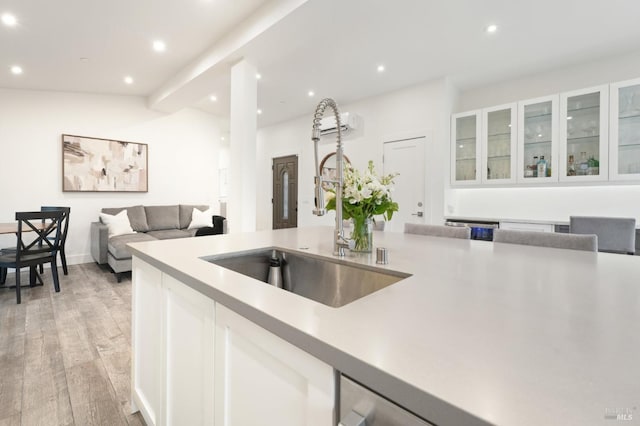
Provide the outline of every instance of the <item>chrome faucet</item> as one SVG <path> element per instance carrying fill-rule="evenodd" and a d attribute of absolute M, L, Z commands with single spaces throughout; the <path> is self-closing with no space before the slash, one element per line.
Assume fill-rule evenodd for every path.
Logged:
<path fill-rule="evenodd" d="M 326 212 L 324 205 L 324 195 L 323 182 L 333 183 L 335 187 L 336 207 L 336 224 L 334 234 L 334 255 L 343 257 L 345 254 L 345 248 L 353 249 L 354 245 L 354 241 L 349 239 L 344 236 L 343 218 L 342 209 L 342 190 L 344 177 L 343 170 L 343 151 L 340 113 L 336 103 L 333 99 L 325 98 L 318 105 L 314 114 L 312 132 L 312 140 L 314 143 L 316 176 L 314 180 L 315 184 L 315 207 L 312 214 L 319 216 L 323 216 Z M 319 169 L 318 146 L 320 139 L 320 122 L 327 107 L 332 109 L 336 120 L 337 130 L 336 164 L 337 176 L 337 180 L 324 180 Z"/>

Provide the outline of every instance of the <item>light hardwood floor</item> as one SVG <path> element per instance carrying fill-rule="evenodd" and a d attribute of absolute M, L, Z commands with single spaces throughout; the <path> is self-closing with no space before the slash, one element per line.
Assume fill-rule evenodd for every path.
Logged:
<path fill-rule="evenodd" d="M 125 276 L 121 283 L 117 283 L 114 275 L 94 264 L 70 265 L 68 277 L 60 274 L 61 293 L 54 293 L 50 270 L 43 273 L 44 287 L 22 288 L 22 305 L 16 305 L 15 290 L 0 288 L 0 426 L 29 425 L 145 425 L 140 413 L 130 414 L 130 393 L 131 280 Z M 16 282 L 11 270 L 7 278 L 7 286 Z M 28 273 L 23 273 L 21 282 L 28 282 Z"/>

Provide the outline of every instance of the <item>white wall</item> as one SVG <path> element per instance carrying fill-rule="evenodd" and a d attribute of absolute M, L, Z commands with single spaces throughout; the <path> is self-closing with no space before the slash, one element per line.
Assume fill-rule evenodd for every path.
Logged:
<path fill-rule="evenodd" d="M 38 210 L 41 205 L 71 206 L 71 220 L 66 250 L 69 263 L 90 262 L 89 223 L 98 219 L 100 208 L 126 206 L 139 204 L 150 205 L 187 203 L 210 204 L 217 212 L 218 204 L 218 163 L 217 154 L 222 123 L 213 115 L 190 109 L 171 114 L 158 113 L 147 108 L 143 97 L 101 95 L 0 89 L 0 222 L 13 222 L 15 211 Z M 61 137 L 63 133 L 144 143 L 149 144 L 149 193 L 62 193 L 62 146 Z M 0 247 L 15 244 L 15 237 L 3 236 L 0 240 Z"/>
<path fill-rule="evenodd" d="M 599 186 L 559 186 L 540 188 L 502 188 L 454 189 L 445 209 L 447 215 L 480 217 L 487 218 L 540 219 L 567 222 L 570 215 L 600 215 L 634 217 L 640 221 L 640 185 L 612 185 L 608 184 Z M 622 56 L 602 59 L 597 61 L 505 82 L 464 92 L 460 96 L 456 111 L 459 112 L 556 93 L 578 89 L 640 77 L 640 52 Z"/>
<path fill-rule="evenodd" d="M 446 189 L 444 176 L 448 176 L 449 117 L 451 110 L 453 91 L 447 79 L 441 79 L 348 104 L 339 104 L 341 111 L 355 113 L 363 118 L 363 126 L 347 136 L 345 140 L 345 153 L 356 168 L 365 168 L 369 160 L 373 160 L 378 171 L 382 173 L 383 142 L 398 136 L 426 134 L 432 154 L 432 161 L 427 165 L 426 184 L 430 187 L 431 199 L 427 206 L 433 223 L 442 223 Z M 272 229 L 272 173 L 271 168 L 272 158 L 296 153 L 299 157 L 298 188 L 298 226 L 332 225 L 336 219 L 333 211 L 323 217 L 312 216 L 314 193 L 313 177 L 315 169 L 311 133 L 313 110 L 306 115 L 287 122 L 260 129 L 258 135 L 257 204 L 258 208 L 257 229 Z M 335 151 L 335 135 L 324 138 L 320 145 L 320 159 L 330 152 Z"/>

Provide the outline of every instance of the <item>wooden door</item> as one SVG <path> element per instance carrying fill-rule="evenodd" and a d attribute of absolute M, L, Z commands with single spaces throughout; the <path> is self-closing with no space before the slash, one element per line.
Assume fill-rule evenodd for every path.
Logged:
<path fill-rule="evenodd" d="M 297 190 L 298 158 L 296 154 L 289 156 L 274 158 L 272 167 L 273 173 L 273 196 L 272 200 L 273 208 L 273 229 L 290 228 L 297 227 L 297 207 L 298 195 Z"/>

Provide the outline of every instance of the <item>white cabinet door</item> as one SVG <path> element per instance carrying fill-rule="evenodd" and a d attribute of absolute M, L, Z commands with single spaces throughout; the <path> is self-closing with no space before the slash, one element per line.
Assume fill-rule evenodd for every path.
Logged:
<path fill-rule="evenodd" d="M 481 165 L 480 161 L 481 155 L 481 131 L 480 110 L 452 115 L 451 127 L 451 184 L 455 186 L 473 185 L 481 183 Z"/>
<path fill-rule="evenodd" d="M 640 180 L 640 79 L 611 84 L 610 89 L 610 166 L 609 174 L 611 180 Z"/>
<path fill-rule="evenodd" d="M 590 181 L 604 181 L 608 179 L 608 153 L 609 93 L 608 86 L 601 86 L 560 94 L 560 115 L 559 128 L 560 132 L 559 157 L 559 181 L 585 182 Z"/>
<path fill-rule="evenodd" d="M 132 406 L 139 409 L 148 425 L 158 425 L 163 424 L 161 419 L 162 395 L 161 389 L 162 359 L 162 346 L 161 342 L 162 328 L 162 274 L 159 270 L 144 262 L 134 257 L 132 261 L 132 361 L 131 387 L 132 395 Z"/>
<path fill-rule="evenodd" d="M 216 355 L 215 364 L 216 390 L 215 426 L 259 425 L 298 426 L 324 426 L 334 424 L 335 379 L 333 369 L 319 360 L 221 305 L 216 304 Z"/>
<path fill-rule="evenodd" d="M 215 302 L 211 299 L 183 284 L 167 274 L 163 274 L 164 316 L 164 332 L 163 336 L 164 358 L 163 391 L 164 425 L 214 425 L 214 364 Z"/>
<path fill-rule="evenodd" d="M 516 145 L 517 139 L 516 135 L 517 125 L 517 103 L 482 109 L 482 136 L 481 140 L 482 164 L 482 184 L 508 184 L 516 182 Z"/>
<path fill-rule="evenodd" d="M 517 179 L 519 183 L 537 184 L 554 182 L 558 182 L 558 95 L 553 95 L 519 102 L 518 107 L 518 158 Z M 538 173 L 538 163 L 542 161 L 542 156 L 547 166 L 542 169 L 543 173 Z"/>

